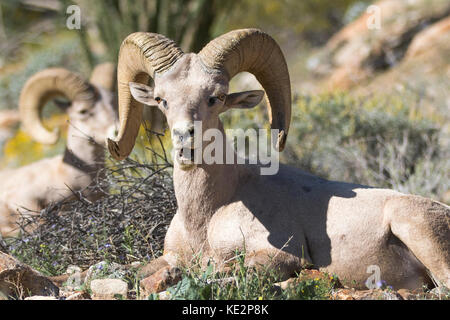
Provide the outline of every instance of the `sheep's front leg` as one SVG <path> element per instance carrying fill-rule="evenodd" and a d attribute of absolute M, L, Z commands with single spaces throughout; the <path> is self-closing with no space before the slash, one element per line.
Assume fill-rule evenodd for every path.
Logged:
<path fill-rule="evenodd" d="M 166 259 L 164 255 L 152 260 L 147 264 L 138 268 L 137 273 L 138 277 L 141 279 L 148 277 L 152 275 L 158 271 L 166 267 L 170 266 Z"/>
<path fill-rule="evenodd" d="M 147 296 L 152 293 L 156 293 L 162 291 L 175 284 L 181 280 L 181 270 L 177 267 L 169 263 L 166 255 L 164 255 L 152 261 L 138 270 L 138 277 L 141 279 L 140 284 L 141 295 Z"/>
<path fill-rule="evenodd" d="M 293 255 L 282 251 L 278 249 L 272 248 L 274 249 L 263 249 L 248 253 L 245 258 L 245 265 L 249 267 L 253 267 L 257 270 L 262 271 L 274 271 L 280 276 L 283 281 L 295 275 L 296 271 L 298 274 L 304 266 L 310 264 L 310 260 L 302 258 L 297 257 Z"/>

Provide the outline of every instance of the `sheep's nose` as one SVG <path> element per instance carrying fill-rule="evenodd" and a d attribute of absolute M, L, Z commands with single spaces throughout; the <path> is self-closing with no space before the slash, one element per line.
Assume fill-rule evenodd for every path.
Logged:
<path fill-rule="evenodd" d="M 178 141 L 182 143 L 186 142 L 189 138 L 193 138 L 194 136 L 194 125 L 191 123 L 180 123 L 175 126 L 172 130 L 172 135 L 173 139 Z"/>

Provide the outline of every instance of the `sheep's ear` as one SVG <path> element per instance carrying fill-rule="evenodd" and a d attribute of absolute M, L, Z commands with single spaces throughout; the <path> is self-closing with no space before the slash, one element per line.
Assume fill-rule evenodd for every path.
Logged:
<path fill-rule="evenodd" d="M 251 90 L 253 91 L 248 91 L 229 94 L 226 98 L 225 105 L 226 109 L 233 108 L 237 108 L 246 109 L 251 108 L 255 106 L 260 103 L 264 95 L 264 91 L 260 90 Z"/>
<path fill-rule="evenodd" d="M 129 85 L 131 94 L 135 100 L 146 105 L 155 106 L 159 105 L 158 104 L 154 99 L 153 94 L 153 88 L 149 86 L 143 84 L 132 82 L 130 82 Z"/>

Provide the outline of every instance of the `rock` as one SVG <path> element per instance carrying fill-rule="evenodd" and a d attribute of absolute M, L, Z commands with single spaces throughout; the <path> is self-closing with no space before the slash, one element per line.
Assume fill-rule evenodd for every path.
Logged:
<path fill-rule="evenodd" d="M 425 51 L 435 50 L 435 46 L 448 31 L 448 22 L 443 21 L 428 31 L 419 35 L 425 29 L 436 22 L 446 18 L 450 9 L 449 1 L 433 0 L 419 0 L 409 1 L 387 0 L 380 0 L 373 3 L 374 7 L 379 9 L 380 28 L 369 28 L 368 23 L 377 15 L 372 12 L 365 12 L 358 18 L 343 28 L 330 38 L 326 45 L 311 58 L 314 62 L 307 65 L 316 76 L 323 77 L 324 83 L 329 89 L 349 89 L 355 87 L 379 73 L 390 69 L 401 61 L 406 55 L 409 59 Z M 446 51 L 440 51 L 444 56 Z"/>
<path fill-rule="evenodd" d="M 56 297 L 52 296 L 39 296 L 38 295 L 34 296 L 27 297 L 23 300 L 59 300 Z"/>
<path fill-rule="evenodd" d="M 416 294 L 415 294 L 411 291 L 407 289 L 400 289 L 396 292 L 401 295 L 404 300 L 416 300 Z"/>
<path fill-rule="evenodd" d="M 67 289 L 67 287 L 62 287 L 64 288 L 60 288 L 60 292 L 59 294 L 60 300 L 88 300 L 92 299 L 87 289 L 89 287 L 85 287 L 81 289 L 71 290 L 73 289 Z"/>
<path fill-rule="evenodd" d="M 405 55 L 405 59 L 410 59 L 415 57 L 427 51 L 437 43 L 441 41 L 444 41 L 448 43 L 450 36 L 450 17 L 447 17 L 433 24 L 416 35 L 409 46 Z"/>
<path fill-rule="evenodd" d="M 89 286 L 89 284 L 92 280 L 105 278 L 114 279 L 123 279 L 126 275 L 130 273 L 132 269 L 128 269 L 126 266 L 115 263 L 109 263 L 105 261 L 102 261 L 94 265 L 90 266 L 87 270 L 83 271 L 77 266 L 69 266 L 65 274 L 59 276 L 51 277 L 51 280 L 65 291 L 71 292 L 76 291 L 82 291 L 84 286 Z"/>
<path fill-rule="evenodd" d="M 3 296 L 10 297 L 16 299 L 21 299 L 30 296 L 58 296 L 59 290 L 57 286 L 47 278 L 31 268 L 11 256 L 4 253 L 0 252 L 0 291 Z"/>
<path fill-rule="evenodd" d="M 90 295 L 86 292 L 76 292 L 74 293 L 69 295 L 65 300 L 89 300 L 91 299 Z"/>
<path fill-rule="evenodd" d="M 398 293 L 394 291 L 388 290 L 375 289 L 369 290 L 344 289 L 343 289 L 339 289 L 333 292 L 332 292 L 331 296 L 333 300 L 403 300 L 402 296 Z"/>
<path fill-rule="evenodd" d="M 355 300 L 354 296 L 355 290 L 353 289 L 340 289 L 332 292 L 331 297 L 334 300 Z"/>
<path fill-rule="evenodd" d="M 163 291 L 158 294 L 159 296 L 159 300 L 170 300 L 171 296 L 170 292 L 166 291 Z"/>
<path fill-rule="evenodd" d="M 125 266 L 115 263 L 109 263 L 105 261 L 100 262 L 91 266 L 88 270 L 85 277 L 84 282 L 86 284 L 95 279 L 100 277 L 104 278 L 105 276 L 111 279 L 123 279 L 127 273 Z"/>
<path fill-rule="evenodd" d="M 141 291 L 143 295 L 147 296 L 153 293 L 157 293 L 165 290 L 169 287 L 175 284 L 181 280 L 181 270 L 175 267 L 170 267 L 170 266 L 161 269 L 150 276 L 140 281 L 140 285 Z"/>
<path fill-rule="evenodd" d="M 82 271 L 80 267 L 71 265 L 67 269 L 66 274 L 61 276 L 52 277 L 51 280 L 57 285 L 64 291 L 73 291 L 80 290 L 84 282 L 83 283 Z"/>
<path fill-rule="evenodd" d="M 395 291 L 388 291 L 384 290 L 382 296 L 382 300 L 404 300 L 402 296 Z"/>
<path fill-rule="evenodd" d="M 90 288 L 92 292 L 92 298 L 95 300 L 111 300 L 119 298 L 123 298 L 126 299 L 128 291 L 128 286 L 126 282 L 122 280 L 118 279 L 95 279 L 90 282 Z"/>

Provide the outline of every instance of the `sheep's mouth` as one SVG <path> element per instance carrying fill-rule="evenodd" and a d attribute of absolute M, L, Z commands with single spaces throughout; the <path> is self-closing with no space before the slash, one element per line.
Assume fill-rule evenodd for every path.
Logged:
<path fill-rule="evenodd" d="M 177 162 L 181 169 L 185 170 L 189 170 L 195 166 L 194 157 L 195 153 L 194 152 L 195 150 L 191 148 L 183 147 L 185 148 L 178 148 L 174 149 L 174 153 L 175 157 L 174 158 L 176 162 Z"/>

